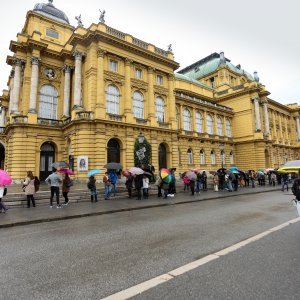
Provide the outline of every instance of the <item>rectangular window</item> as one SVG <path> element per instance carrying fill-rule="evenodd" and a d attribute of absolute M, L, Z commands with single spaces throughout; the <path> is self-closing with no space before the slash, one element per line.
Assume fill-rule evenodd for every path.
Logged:
<path fill-rule="evenodd" d="M 135 69 L 135 77 L 139 79 L 143 78 L 142 77 L 142 70 L 140 69 Z"/>
<path fill-rule="evenodd" d="M 117 72 L 118 70 L 118 62 L 114 60 L 110 60 L 110 71 L 112 71 Z"/>
<path fill-rule="evenodd" d="M 157 75 L 157 85 L 163 85 L 163 77 L 161 75 Z"/>
<path fill-rule="evenodd" d="M 59 38 L 59 34 L 58 32 L 48 28 L 46 30 L 46 35 L 53 38 L 57 39 Z"/>

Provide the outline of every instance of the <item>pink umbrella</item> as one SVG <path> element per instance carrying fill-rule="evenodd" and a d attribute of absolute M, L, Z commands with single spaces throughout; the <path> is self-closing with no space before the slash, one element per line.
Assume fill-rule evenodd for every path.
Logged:
<path fill-rule="evenodd" d="M 74 172 L 72 170 L 64 168 L 63 168 L 58 171 L 61 173 L 62 173 L 70 175 L 74 175 Z"/>
<path fill-rule="evenodd" d="M 2 170 L 0 170 L 0 185 L 10 185 L 12 182 L 12 180 L 10 176 L 6 171 Z"/>

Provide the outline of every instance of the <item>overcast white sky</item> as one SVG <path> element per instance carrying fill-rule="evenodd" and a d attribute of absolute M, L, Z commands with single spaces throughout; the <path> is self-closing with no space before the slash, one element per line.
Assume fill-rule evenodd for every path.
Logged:
<path fill-rule="evenodd" d="M 300 0 L 253 0 L 249 2 L 237 0 L 217 0 L 211 1 L 205 0 L 125 0 L 54 0 L 53 4 L 66 13 L 72 25 L 76 26 L 75 16 L 81 14 L 84 26 L 88 27 L 91 23 L 98 23 L 100 13 L 99 9 L 106 10 L 105 20 L 107 25 L 136 37 L 166 50 L 168 44 L 172 44 L 175 58 L 182 68 L 203 58 L 214 52 L 224 51 L 226 57 L 231 60 L 234 65 L 241 64 L 242 68 L 251 73 L 256 70 L 262 82 L 271 93 L 270 97 L 274 100 L 286 104 L 300 101 L 300 19 L 299 15 L 300 7 Z M 10 67 L 6 65 L 6 56 L 10 54 L 9 47 L 10 40 L 15 40 L 17 33 L 21 31 L 25 21 L 26 12 L 33 9 L 38 0 L 10 0 L 1 5 L 0 18 L 1 37 L 0 54 L 0 89 L 6 89 L 7 79 L 10 72 Z M 49 0 L 40 0 L 45 3 Z"/>

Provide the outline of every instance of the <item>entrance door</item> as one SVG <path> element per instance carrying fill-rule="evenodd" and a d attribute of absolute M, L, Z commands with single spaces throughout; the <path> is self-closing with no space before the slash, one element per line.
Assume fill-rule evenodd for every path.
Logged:
<path fill-rule="evenodd" d="M 167 153 L 166 148 L 164 144 L 160 144 L 159 147 L 159 169 L 163 168 L 167 168 Z"/>
<path fill-rule="evenodd" d="M 107 163 L 111 162 L 115 162 L 120 163 L 120 147 L 119 143 L 116 139 L 112 139 L 108 142 L 107 149 Z"/>
<path fill-rule="evenodd" d="M 5 150 L 4 146 L 0 143 L 0 169 L 4 169 L 5 157 Z"/>
<path fill-rule="evenodd" d="M 52 173 L 52 165 L 55 160 L 55 150 L 53 145 L 49 143 L 46 143 L 41 146 L 40 165 L 40 180 L 43 181 Z"/>

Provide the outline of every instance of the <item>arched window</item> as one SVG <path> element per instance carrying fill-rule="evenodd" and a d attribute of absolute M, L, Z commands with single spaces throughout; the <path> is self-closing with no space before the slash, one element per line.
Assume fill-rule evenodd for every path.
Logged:
<path fill-rule="evenodd" d="M 106 95 L 106 112 L 112 114 L 119 115 L 120 113 L 120 95 L 119 90 L 116 86 L 112 85 L 108 85 Z"/>
<path fill-rule="evenodd" d="M 184 109 L 183 114 L 183 129 L 187 131 L 191 131 L 191 114 L 189 110 L 188 109 Z"/>
<path fill-rule="evenodd" d="M 216 161 L 214 149 L 213 151 L 212 149 L 210 154 L 211 160 L 211 164 L 214 165 L 216 164 Z"/>
<path fill-rule="evenodd" d="M 203 118 L 201 113 L 200 112 L 196 112 L 195 117 L 196 128 L 196 132 L 201 133 L 202 133 L 203 129 Z"/>
<path fill-rule="evenodd" d="M 234 163 L 234 156 L 232 150 L 230 153 L 230 164 L 233 165 Z"/>
<path fill-rule="evenodd" d="M 223 128 L 222 121 L 220 117 L 217 117 L 217 133 L 219 136 L 223 136 Z"/>
<path fill-rule="evenodd" d="M 226 119 L 226 133 L 227 137 L 231 137 L 231 124 L 229 119 Z"/>
<path fill-rule="evenodd" d="M 140 92 L 136 91 L 133 95 L 133 112 L 135 117 L 138 118 L 143 119 L 144 117 L 144 100 L 143 96 Z"/>
<path fill-rule="evenodd" d="M 200 165 L 204 165 L 205 163 L 205 154 L 203 149 L 201 149 L 200 152 Z"/>
<path fill-rule="evenodd" d="M 53 119 L 57 119 L 57 109 L 58 95 L 57 91 L 55 87 L 51 85 L 43 85 L 40 90 L 39 107 L 38 117 L 40 118 Z"/>
<path fill-rule="evenodd" d="M 163 123 L 165 122 L 165 107 L 164 107 L 165 105 L 164 100 L 160 97 L 158 97 L 160 96 L 156 97 L 156 113 L 157 121 Z"/>
<path fill-rule="evenodd" d="M 188 164 L 193 164 L 193 154 L 191 149 L 188 149 L 187 153 L 188 157 Z"/>
<path fill-rule="evenodd" d="M 211 115 L 209 114 L 207 114 L 206 122 L 207 124 L 207 133 L 209 134 L 213 134 L 213 119 Z"/>
<path fill-rule="evenodd" d="M 226 164 L 226 156 L 224 150 L 221 150 L 220 154 L 221 158 L 221 162 L 223 166 L 224 165 Z"/>

